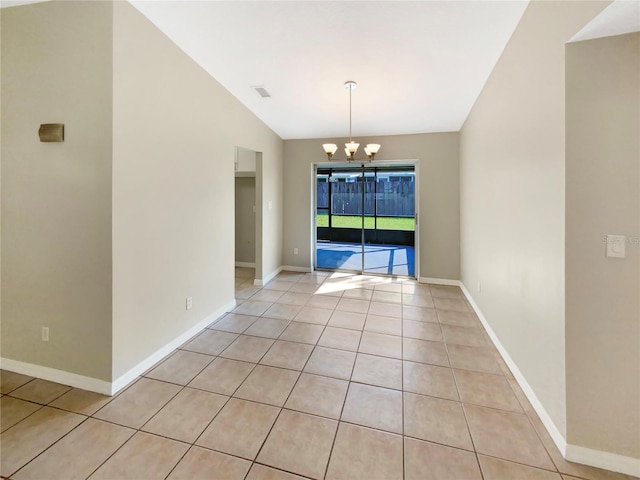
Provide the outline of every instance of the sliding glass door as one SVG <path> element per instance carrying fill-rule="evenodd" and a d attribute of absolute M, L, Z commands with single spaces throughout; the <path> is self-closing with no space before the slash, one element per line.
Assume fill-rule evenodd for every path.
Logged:
<path fill-rule="evenodd" d="M 316 224 L 317 230 L 316 267 L 322 269 L 341 270 L 362 273 L 409 276 L 415 276 L 414 246 L 415 242 L 415 175 L 413 167 L 391 168 L 361 166 L 354 168 L 338 168 L 318 169 L 316 177 Z"/>

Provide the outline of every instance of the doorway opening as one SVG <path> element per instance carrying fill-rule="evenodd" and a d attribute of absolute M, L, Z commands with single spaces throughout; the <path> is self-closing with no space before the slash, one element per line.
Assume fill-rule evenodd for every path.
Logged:
<path fill-rule="evenodd" d="M 318 167 L 316 171 L 316 244 L 315 267 L 319 269 L 348 271 L 357 273 L 415 277 L 415 232 L 416 228 L 415 201 L 415 166 L 369 166 L 358 166 L 327 168 Z"/>

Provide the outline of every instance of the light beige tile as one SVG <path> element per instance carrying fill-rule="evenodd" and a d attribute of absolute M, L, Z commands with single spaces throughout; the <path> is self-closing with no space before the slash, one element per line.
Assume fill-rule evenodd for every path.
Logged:
<path fill-rule="evenodd" d="M 181 460 L 168 478 L 168 480 L 197 480 L 201 479 L 214 480 L 243 480 L 251 466 L 251 462 L 224 454 L 193 446 Z"/>
<path fill-rule="evenodd" d="M 317 346 L 314 350 L 305 367 L 304 372 L 310 373 L 348 380 L 350 379 L 356 357 L 356 353 L 352 352 Z"/>
<path fill-rule="evenodd" d="M 190 388 L 186 388 L 181 391 L 148 422 L 142 427 L 144 431 L 188 443 L 193 443 L 225 404 L 229 397 Z"/>
<path fill-rule="evenodd" d="M 302 307 L 299 305 L 290 305 L 279 303 L 275 303 L 265 311 L 263 315 L 266 317 L 280 319 L 289 320 L 293 320 L 300 311 Z"/>
<path fill-rule="evenodd" d="M 318 285 L 322 284 L 329 276 L 329 273 L 325 272 L 315 271 L 313 272 L 305 273 L 302 277 L 297 283 L 310 283 Z"/>
<path fill-rule="evenodd" d="M 56 478 L 68 480 L 84 479 L 88 476 L 106 460 L 134 434 L 135 430 L 123 427 L 93 419 L 88 419 L 46 451 L 28 464 L 12 477 L 17 480 Z"/>
<path fill-rule="evenodd" d="M 383 317 L 372 315 L 367 315 L 364 330 L 366 331 L 399 336 L 402 335 L 402 320 L 399 318 L 387 317 Z"/>
<path fill-rule="evenodd" d="M 290 292 L 309 294 L 311 295 L 315 293 L 320 286 L 314 283 L 309 283 L 298 281 L 292 288 L 291 286 Z"/>
<path fill-rule="evenodd" d="M 142 378 L 130 387 L 96 413 L 93 417 L 130 427 L 139 428 L 161 409 L 165 404 L 181 390 L 180 386 L 150 379 Z"/>
<path fill-rule="evenodd" d="M 488 373 L 501 374 L 502 372 L 498 364 L 495 359 L 493 350 L 489 348 L 462 345 L 448 344 L 447 349 L 451 365 L 455 368 Z"/>
<path fill-rule="evenodd" d="M 36 411 L 43 407 L 41 405 L 6 396 L 4 396 L 0 398 L 0 427 L 1 431 L 4 431 L 16 424 Z"/>
<path fill-rule="evenodd" d="M 420 363 L 404 361 L 403 387 L 405 391 L 420 394 L 452 400 L 459 400 L 458 392 L 451 368 Z"/>
<path fill-rule="evenodd" d="M 364 353 L 400 359 L 402 356 L 402 337 L 369 332 L 363 332 L 359 347 L 359 352 Z"/>
<path fill-rule="evenodd" d="M 76 413 L 87 415 L 92 415 L 115 397 L 112 397 L 80 389 L 73 388 L 50 404 L 51 406 Z"/>
<path fill-rule="evenodd" d="M 402 294 L 399 292 L 395 292 L 381 291 L 376 289 L 373 294 L 371 300 L 375 302 L 387 303 L 398 304 L 402 304 Z M 400 285 L 396 285 L 399 287 L 400 289 Z"/>
<path fill-rule="evenodd" d="M 287 281 L 278 279 L 274 279 L 266 284 L 262 289 L 269 290 L 277 290 L 285 292 L 295 285 L 295 281 Z"/>
<path fill-rule="evenodd" d="M 318 294 L 314 294 L 311 299 L 307 302 L 307 306 L 317 308 L 328 309 L 333 310 L 339 302 L 339 297 L 330 296 Z"/>
<path fill-rule="evenodd" d="M 62 437 L 83 421 L 86 417 L 72 413 L 48 407 L 44 407 L 4 432 L 0 440 L 0 448 L 2 452 L 0 459 L 0 475 L 8 477 Z"/>
<path fill-rule="evenodd" d="M 332 314 L 332 310 L 329 310 L 321 308 L 316 308 L 308 306 L 302 308 L 302 309 L 295 318 L 295 321 L 300 322 L 316 324 L 321 325 L 326 325 L 328 322 Z"/>
<path fill-rule="evenodd" d="M 292 305 L 301 306 L 305 305 L 310 299 L 313 292 L 309 293 L 300 293 L 293 290 L 296 286 L 295 284 L 290 290 L 286 292 L 278 299 L 277 303 Z M 312 287 L 314 291 L 315 291 L 315 287 Z"/>
<path fill-rule="evenodd" d="M 468 403 L 518 412 L 523 412 L 520 404 L 504 376 L 483 373 L 473 372 L 465 370 L 455 370 L 456 381 L 460 392 L 461 399 L 464 403 Z"/>
<path fill-rule="evenodd" d="M 210 329 L 219 330 L 238 334 L 242 333 L 254 323 L 259 317 L 229 313 L 208 327 Z"/>
<path fill-rule="evenodd" d="M 265 355 L 259 363 L 271 366 L 296 370 L 302 370 L 313 350 L 313 346 L 301 343 L 277 340 Z"/>
<path fill-rule="evenodd" d="M 246 335 L 241 335 L 228 347 L 220 354 L 220 357 L 247 362 L 256 363 L 260 360 L 273 344 L 274 340 L 265 338 Z"/>
<path fill-rule="evenodd" d="M 363 330 L 366 318 L 366 314 L 364 313 L 348 312 L 336 310 L 332 315 L 328 323 L 329 326 L 357 330 Z"/>
<path fill-rule="evenodd" d="M 362 300 L 370 301 L 373 295 L 373 290 L 369 289 L 359 288 L 355 288 L 344 291 L 343 298 L 357 299 Z"/>
<path fill-rule="evenodd" d="M 412 306 L 430 308 L 434 308 L 433 300 L 431 296 L 427 294 L 403 294 L 402 299 L 403 305 L 408 306 Z"/>
<path fill-rule="evenodd" d="M 455 326 L 474 327 L 482 327 L 478 319 L 474 313 L 470 312 L 463 312 L 442 310 L 438 310 L 437 315 L 438 319 L 441 324 L 446 324 Z"/>
<path fill-rule="evenodd" d="M 233 455 L 253 460 L 260 449 L 279 413 L 280 409 L 276 407 L 238 399 L 232 398 L 219 413 L 196 442 L 199 445 Z"/>
<path fill-rule="evenodd" d="M 443 338 L 440 325 L 436 323 L 407 320 L 403 320 L 403 336 L 406 338 L 412 338 L 431 341 L 442 342 Z"/>
<path fill-rule="evenodd" d="M 297 322 L 291 322 L 280 337 L 281 340 L 285 340 L 310 344 L 315 344 L 319 339 L 324 327 L 320 325 Z"/>
<path fill-rule="evenodd" d="M 371 301 L 369 309 L 367 313 L 370 315 L 382 316 L 387 317 L 401 318 L 402 312 L 402 306 L 399 304 L 394 304 Z"/>
<path fill-rule="evenodd" d="M 251 284 L 244 284 L 244 283 L 235 289 L 235 299 L 248 299 L 254 295 L 255 293 L 259 291 L 259 288 L 254 286 Z"/>
<path fill-rule="evenodd" d="M 318 342 L 318 345 L 333 348 L 352 351 L 357 351 L 358 346 L 360 341 L 361 331 L 340 328 L 327 326 L 323 332 Z"/>
<path fill-rule="evenodd" d="M 206 329 L 201 333 L 185 345 L 181 347 L 181 349 L 209 355 L 217 355 L 220 353 L 238 337 L 239 335 L 231 333 Z"/>
<path fill-rule="evenodd" d="M 431 293 L 428 285 L 411 282 L 403 282 L 402 287 L 402 293 L 405 294 L 424 296 L 431 297 Z"/>
<path fill-rule="evenodd" d="M 357 382 L 382 387 L 402 390 L 403 376 L 402 362 L 401 360 L 359 353 L 357 356 L 351 380 Z"/>
<path fill-rule="evenodd" d="M 215 357 L 189 351 L 177 350 L 171 356 L 149 372 L 145 374 L 146 377 L 167 382 L 183 385 L 187 384 L 209 364 L 213 361 Z"/>
<path fill-rule="evenodd" d="M 560 472 L 562 472 L 563 480 L 577 480 L 574 475 L 578 475 L 580 480 L 584 479 L 589 480 L 637 480 L 638 477 L 623 474 L 588 466 L 581 464 L 566 461 L 556 449 L 557 454 L 553 452 L 553 460 Z M 571 471 L 573 476 L 564 475 L 566 471 Z"/>
<path fill-rule="evenodd" d="M 513 479 L 524 480 L 562 480 L 558 473 L 531 467 L 494 458 L 478 455 L 478 459 L 480 463 L 485 480 L 509 480 Z"/>
<path fill-rule="evenodd" d="M 475 454 L 472 452 L 405 437 L 404 441 L 405 449 L 405 480 L 483 480 Z M 520 477 L 511 477 L 515 479 Z"/>
<path fill-rule="evenodd" d="M 14 390 L 24 385 L 33 379 L 33 377 L 12 372 L 5 370 L 0 370 L 0 393 L 5 394 L 9 393 Z"/>
<path fill-rule="evenodd" d="M 444 343 L 410 338 L 403 338 L 403 359 L 416 362 L 425 363 L 442 366 L 449 366 L 449 361 L 446 349 Z"/>
<path fill-rule="evenodd" d="M 340 423 L 326 477 L 327 480 L 403 480 L 403 456 L 402 437 L 392 434 L 345 423 Z"/>
<path fill-rule="evenodd" d="M 283 291 L 275 290 L 265 290 L 261 290 L 251 297 L 251 300 L 256 301 L 263 301 L 267 302 L 272 303 L 276 302 L 284 293 Z"/>
<path fill-rule="evenodd" d="M 489 346 L 482 332 L 481 328 L 477 327 L 465 327 L 449 325 L 441 325 L 445 343 L 481 347 L 485 347 Z"/>
<path fill-rule="evenodd" d="M 429 287 L 431 294 L 434 298 L 443 298 L 456 299 L 460 300 L 464 298 L 463 294 L 460 288 L 456 286 L 436 285 L 430 284 Z"/>
<path fill-rule="evenodd" d="M 290 322 L 289 320 L 261 317 L 248 328 L 244 333 L 247 335 L 270 338 L 275 339 L 279 337 Z"/>
<path fill-rule="evenodd" d="M 435 309 L 431 308 L 425 308 L 418 306 L 404 305 L 403 307 L 402 318 L 405 320 L 410 320 L 424 322 L 438 323 L 438 317 Z"/>
<path fill-rule="evenodd" d="M 32 381 L 22 386 L 11 392 L 12 397 L 40 404 L 47 404 L 59 397 L 71 389 L 72 387 L 36 378 Z"/>
<path fill-rule="evenodd" d="M 304 478 L 297 475 L 291 474 L 262 465 L 254 463 L 246 479 L 247 480 L 304 480 Z"/>
<path fill-rule="evenodd" d="M 335 419 L 339 419 L 347 392 L 348 386 L 348 382 L 343 380 L 303 373 L 300 377 L 285 405 L 285 408 L 298 411 Z"/>
<path fill-rule="evenodd" d="M 476 450 L 479 453 L 545 469 L 555 469 L 547 453 L 526 416 L 521 414 L 491 409 L 468 404 L 464 407 Z"/>
<path fill-rule="evenodd" d="M 347 298 L 343 297 L 336 306 L 336 310 L 348 312 L 366 314 L 369 308 L 370 301 L 364 300 L 351 298 Z"/>
<path fill-rule="evenodd" d="M 402 282 L 396 282 L 390 281 L 392 282 L 381 283 L 374 285 L 374 291 L 379 292 L 383 292 L 402 293 Z"/>
<path fill-rule="evenodd" d="M 254 365 L 249 363 L 222 358 L 217 358 L 197 376 L 189 384 L 190 387 L 201 389 L 229 396 L 232 395 L 253 369 Z"/>
<path fill-rule="evenodd" d="M 466 312 L 470 311 L 465 301 L 461 298 L 444 298 L 433 295 L 433 288 L 432 290 L 432 294 L 435 306 L 437 309 Z"/>
<path fill-rule="evenodd" d="M 461 404 L 457 402 L 409 393 L 405 393 L 404 400 L 404 423 L 405 435 L 416 438 L 459 448 L 473 450 L 473 446 Z"/>
<path fill-rule="evenodd" d="M 331 420 L 287 410 L 283 410 L 274 426 L 258 456 L 259 462 L 297 474 L 316 479 L 322 479 L 328 462 L 336 431 L 338 422 Z"/>
<path fill-rule="evenodd" d="M 246 315 L 253 316 L 260 316 L 273 304 L 270 302 L 258 300 L 247 300 L 241 304 L 236 307 L 233 311 L 233 313 Z"/>
<path fill-rule="evenodd" d="M 189 445 L 142 432 L 137 432 L 129 441 L 112 456 L 89 478 L 93 480 L 133 480 L 162 478 L 166 477 L 187 451 Z"/>
<path fill-rule="evenodd" d="M 341 420 L 347 422 L 400 434 L 403 430 L 402 405 L 402 392 L 373 386 L 351 383 L 348 392 Z"/>
<path fill-rule="evenodd" d="M 234 397 L 245 399 L 277 406 L 283 406 L 299 375 L 299 372 L 273 367 L 258 365 L 235 393 Z"/>

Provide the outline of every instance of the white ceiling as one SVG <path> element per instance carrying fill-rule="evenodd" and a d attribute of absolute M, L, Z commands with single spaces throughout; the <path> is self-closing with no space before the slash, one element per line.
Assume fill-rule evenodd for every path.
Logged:
<path fill-rule="evenodd" d="M 633 32 L 640 31 L 640 1 L 636 0 L 616 0 L 608 6 L 571 39 L 572 42 L 594 39 L 608 36 L 619 35 Z"/>
<path fill-rule="evenodd" d="M 348 91 L 342 86 L 346 80 L 355 80 L 359 87 L 353 91 L 353 136 L 455 131 L 459 130 L 526 8 L 527 1 L 262 1 L 146 1 L 132 0 L 132 4 L 283 139 L 348 136 Z M 271 94 L 271 98 L 262 99 L 251 86 L 262 86 Z"/>

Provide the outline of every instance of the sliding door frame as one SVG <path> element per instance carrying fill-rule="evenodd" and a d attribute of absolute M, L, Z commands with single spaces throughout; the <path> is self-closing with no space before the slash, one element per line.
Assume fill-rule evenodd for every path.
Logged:
<path fill-rule="evenodd" d="M 340 163 L 319 163 L 311 164 L 311 187 L 310 210 L 311 220 L 310 251 L 311 255 L 310 262 L 312 272 L 317 270 L 317 178 L 318 170 L 327 169 L 343 169 L 347 171 L 359 172 L 362 176 L 362 183 L 361 242 L 362 248 L 361 255 L 362 259 L 360 271 L 355 270 L 341 269 L 342 272 L 351 272 L 359 274 L 420 279 L 420 198 L 420 176 L 418 160 L 393 160 L 387 161 Z M 377 168 L 384 169 L 414 169 L 414 213 L 415 217 L 414 238 L 414 276 L 378 274 L 366 271 L 364 267 L 365 257 L 364 249 L 365 243 L 365 197 L 366 191 L 364 178 L 367 170 L 372 170 L 376 172 Z M 374 201 L 374 229 L 377 229 L 377 201 Z M 328 220 L 331 227 L 331 199 L 328 203 Z"/>

